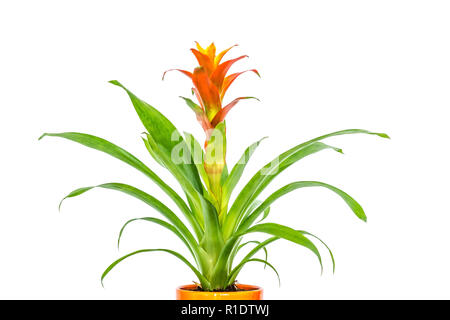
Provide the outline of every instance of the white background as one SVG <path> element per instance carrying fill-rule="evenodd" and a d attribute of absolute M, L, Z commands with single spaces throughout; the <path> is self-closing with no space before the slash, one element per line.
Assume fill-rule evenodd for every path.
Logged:
<path fill-rule="evenodd" d="M 337 265 L 335 276 L 324 249 L 325 273 L 321 276 L 316 258 L 306 249 L 281 241 L 269 247 L 269 259 L 281 272 L 281 289 L 273 273 L 258 264 L 248 266 L 239 277 L 240 282 L 264 286 L 266 299 L 357 298 L 450 298 L 449 257 L 449 155 L 448 140 L 450 65 L 450 3 L 446 1 L 70 1 L 0 1 L 0 135 L 1 139 L 0 194 L 0 298 L 102 298 L 173 299 L 175 287 L 196 279 L 187 268 L 172 257 L 160 253 L 136 256 L 118 266 L 105 281 L 105 290 L 100 286 L 100 274 L 116 258 L 135 249 L 162 247 L 183 250 L 177 239 L 157 226 L 142 221 L 128 227 L 119 253 L 116 247 L 117 232 L 128 218 L 158 215 L 137 200 L 112 191 L 96 190 L 65 202 L 59 214 L 56 206 L 61 198 L 75 188 L 107 182 L 131 183 L 170 204 L 169 199 L 138 171 L 106 155 L 57 137 L 37 141 L 42 132 L 80 131 L 104 137 L 134 153 L 175 187 L 175 180 L 149 157 L 139 137 L 143 128 L 123 90 L 106 82 L 115 78 L 166 114 L 180 130 L 190 131 L 202 140 L 204 135 L 194 116 L 177 96 L 189 95 L 190 83 L 182 74 L 171 73 L 161 82 L 162 71 L 175 67 L 194 69 L 195 61 L 189 50 L 196 40 L 205 45 L 214 40 L 219 49 L 238 43 L 228 57 L 247 54 L 251 57 L 234 65 L 234 71 L 257 67 L 263 79 L 248 73 L 234 83 L 227 99 L 243 95 L 259 96 L 261 102 L 243 101 L 228 116 L 229 163 L 234 164 L 246 146 L 266 135 L 271 137 L 260 146 L 250 163 L 244 181 L 277 154 L 298 143 L 321 134 L 347 128 L 361 128 L 390 133 L 392 140 L 360 135 L 331 138 L 327 142 L 344 149 L 344 156 L 328 150 L 312 156 L 285 171 L 262 196 L 293 180 L 317 180 L 334 184 L 354 196 L 365 208 L 369 223 L 360 222 L 336 195 L 321 189 L 299 190 L 272 205 L 271 220 L 313 232 L 325 240 L 333 250 Z"/>

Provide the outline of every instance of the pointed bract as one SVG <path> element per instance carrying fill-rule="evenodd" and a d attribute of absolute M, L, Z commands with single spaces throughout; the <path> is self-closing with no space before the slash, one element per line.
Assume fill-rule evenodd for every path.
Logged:
<path fill-rule="evenodd" d="M 194 87 L 192 90 L 204 115 L 201 115 L 198 109 L 196 113 L 197 118 L 208 136 L 207 130 L 215 127 L 218 123 L 222 121 L 230 109 L 240 100 L 247 97 L 238 98 L 234 100 L 224 108 L 222 107 L 224 96 L 230 86 L 237 77 L 243 73 L 250 71 L 255 73 L 259 76 L 257 69 L 252 69 L 227 75 L 228 71 L 234 63 L 248 56 L 244 55 L 236 58 L 221 62 L 227 52 L 237 45 L 234 45 L 220 52 L 216 55 L 216 47 L 214 43 L 204 48 L 196 41 L 196 48 L 192 48 L 191 51 L 194 55 L 199 65 L 191 72 L 180 69 L 171 69 L 166 71 L 163 76 L 163 80 L 166 72 L 176 70 L 186 75 L 192 80 Z"/>

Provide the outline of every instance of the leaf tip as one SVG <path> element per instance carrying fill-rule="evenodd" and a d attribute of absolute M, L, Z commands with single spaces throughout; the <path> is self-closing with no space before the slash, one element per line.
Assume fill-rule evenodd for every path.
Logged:
<path fill-rule="evenodd" d="M 109 80 L 111 81 L 107 81 L 110 83 L 117 86 L 124 88 L 122 84 L 117 80 Z"/>
<path fill-rule="evenodd" d="M 48 135 L 48 133 L 44 133 L 38 138 L 38 142 L 39 141 L 43 138 Z"/>
<path fill-rule="evenodd" d="M 104 287 L 104 279 L 108 273 L 109 272 L 108 268 L 107 270 L 105 270 L 102 274 L 100 281 L 102 286 L 103 289 Z"/>
<path fill-rule="evenodd" d="M 385 133 L 378 133 L 377 135 L 383 138 L 390 139 L 392 138 L 387 134 Z"/>
<path fill-rule="evenodd" d="M 67 197 L 67 196 L 63 198 L 59 203 L 58 207 L 58 211 L 61 212 L 61 207 L 65 199 L 66 201 Z"/>
<path fill-rule="evenodd" d="M 118 238 L 117 245 L 117 249 L 120 250 L 120 244 L 122 232 L 124 230 L 121 230 L 121 231 Z"/>
<path fill-rule="evenodd" d="M 365 213 L 363 208 L 359 205 L 359 211 L 357 215 L 360 219 L 361 220 L 366 223 L 367 223 L 367 218 L 366 213 Z"/>

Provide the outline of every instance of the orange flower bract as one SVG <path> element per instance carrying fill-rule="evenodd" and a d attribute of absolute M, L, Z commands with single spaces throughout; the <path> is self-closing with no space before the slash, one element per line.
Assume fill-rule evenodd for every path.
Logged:
<path fill-rule="evenodd" d="M 234 63 L 246 57 L 245 55 L 222 62 L 222 60 L 226 53 L 236 45 L 222 51 L 216 55 L 216 48 L 213 42 L 205 49 L 196 42 L 196 49 L 192 48 L 191 50 L 195 57 L 199 65 L 191 72 L 180 69 L 172 69 L 167 71 L 176 70 L 186 75 L 192 80 L 193 86 L 192 90 L 198 101 L 198 105 L 194 104 L 190 99 L 185 99 L 189 106 L 193 109 L 196 114 L 197 118 L 205 132 L 215 127 L 224 120 L 227 114 L 238 101 L 253 97 L 238 97 L 223 107 L 223 100 L 226 92 L 237 77 L 246 72 L 253 72 L 259 76 L 257 69 L 252 69 L 227 75 L 230 68 Z"/>

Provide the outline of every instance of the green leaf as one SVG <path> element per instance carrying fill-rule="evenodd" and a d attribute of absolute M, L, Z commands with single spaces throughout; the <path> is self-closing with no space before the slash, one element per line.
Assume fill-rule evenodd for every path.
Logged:
<path fill-rule="evenodd" d="M 262 263 L 266 266 L 268 266 L 276 273 L 278 280 L 279 286 L 281 286 L 281 282 L 279 274 L 275 267 L 272 265 L 266 260 L 259 259 L 257 258 L 252 258 L 254 259 L 249 259 L 240 263 L 231 273 L 227 282 L 227 286 L 233 284 L 237 276 L 245 265 L 250 262 L 258 262 Z"/>
<path fill-rule="evenodd" d="M 41 139 L 46 136 L 64 138 L 81 144 L 85 146 L 108 154 L 124 162 L 138 170 L 147 176 L 169 196 L 173 200 L 183 213 L 191 224 L 199 238 L 201 238 L 203 233 L 189 208 L 181 197 L 157 175 L 137 158 L 127 151 L 112 143 L 104 139 L 88 134 L 73 132 L 67 132 L 63 133 L 45 133 L 38 139 Z"/>
<path fill-rule="evenodd" d="M 254 241 L 248 241 L 243 244 L 239 245 L 237 248 L 237 252 L 238 252 L 245 246 L 249 244 L 256 244 L 258 245 L 262 243 L 259 241 L 252 240 Z M 265 247 L 263 248 L 265 255 L 265 260 L 269 259 L 268 258 L 268 252 L 266 248 Z M 265 265 L 264 268 L 266 267 Z"/>
<path fill-rule="evenodd" d="M 271 243 L 275 241 L 281 239 L 278 237 L 272 237 L 262 242 L 256 241 L 253 243 L 258 243 L 242 260 L 241 262 L 243 262 L 250 259 L 257 253 L 262 249 L 265 250 L 266 254 L 266 261 L 267 259 L 267 251 L 266 246 Z M 233 249 L 232 260 L 236 254 L 235 250 L 239 250 L 244 246 L 242 245 L 233 247 L 237 249 Z M 227 248 L 231 245 L 233 241 L 232 238 L 227 242 L 225 247 L 224 248 L 224 253 L 226 252 Z M 236 275 L 240 272 L 237 272 L 236 274 Z M 249 241 L 250 243 L 253 241 Z"/>
<path fill-rule="evenodd" d="M 217 125 L 214 129 L 209 132 L 209 137 L 208 139 L 204 157 L 204 164 L 206 172 L 207 172 L 211 188 L 215 197 L 219 203 L 222 192 L 222 182 L 227 172 L 223 173 L 226 163 L 226 127 L 225 120 Z M 221 213 L 220 202 L 217 208 L 218 212 Z"/>
<path fill-rule="evenodd" d="M 118 259 L 111 264 L 103 273 L 101 277 L 102 287 L 103 285 L 103 281 L 107 274 L 119 263 L 127 258 L 140 253 L 153 252 L 165 252 L 170 254 L 176 257 L 187 265 L 195 274 L 198 278 L 201 284 L 203 289 L 208 290 L 209 286 L 209 282 L 187 259 L 177 252 L 172 250 L 164 249 L 143 249 L 131 253 L 124 256 Z"/>
<path fill-rule="evenodd" d="M 223 246 L 214 269 L 213 275 L 211 279 L 215 279 L 216 283 L 220 283 L 228 278 L 225 271 L 229 265 L 232 256 L 237 244 L 238 244 L 241 237 L 250 233 L 259 232 L 269 234 L 276 236 L 264 241 L 253 249 L 244 259 L 249 259 L 262 248 L 266 246 L 270 243 L 281 238 L 294 242 L 311 250 L 317 257 L 321 267 L 321 271 L 323 272 L 322 260 L 319 252 L 315 245 L 306 237 L 300 232 L 286 226 L 273 223 L 266 223 L 262 224 L 259 224 L 251 228 L 241 232 L 234 233 L 232 237 L 227 240 Z M 213 288 L 215 283 L 212 283 Z"/>
<path fill-rule="evenodd" d="M 311 143 L 311 142 L 323 140 L 323 139 L 335 136 L 350 134 L 360 134 L 358 133 L 364 134 L 375 135 L 384 138 L 390 139 L 390 138 L 386 133 L 382 133 L 372 132 L 367 130 L 361 129 L 345 129 L 347 130 L 343 130 L 326 134 L 310 140 L 304 143 Z"/>
<path fill-rule="evenodd" d="M 251 214 L 254 210 L 260 206 L 263 202 L 259 200 L 255 200 L 246 210 L 245 214 L 243 215 L 243 219 L 244 219 Z M 259 222 L 264 221 L 262 220 L 266 219 L 270 212 L 270 206 L 264 209 L 264 212 L 263 217 Z"/>
<path fill-rule="evenodd" d="M 208 254 L 213 261 L 216 258 L 223 243 L 217 211 L 213 205 L 190 184 L 186 177 L 178 170 L 173 163 L 164 152 L 158 152 L 158 155 L 167 167 L 173 174 L 180 184 L 185 192 L 187 196 L 193 212 L 195 214 L 196 218 L 204 227 L 204 233 L 202 238 L 200 244 Z"/>
<path fill-rule="evenodd" d="M 149 153 L 156 162 L 164 168 L 166 168 L 165 164 L 164 164 L 153 149 L 148 139 L 141 137 L 143 141 L 145 146 Z"/>
<path fill-rule="evenodd" d="M 314 181 L 297 181 L 289 184 L 279 189 L 273 193 L 246 218 L 242 222 L 239 227 L 238 230 L 242 232 L 251 226 L 261 214 L 263 212 L 274 202 L 279 198 L 286 194 L 291 192 L 297 189 L 307 187 L 323 187 L 328 189 L 334 192 L 338 195 L 344 200 L 354 213 L 357 217 L 364 221 L 368 220 L 367 219 L 363 209 L 352 197 L 343 191 L 331 185 L 325 183 Z"/>
<path fill-rule="evenodd" d="M 232 270 L 229 277 L 228 282 L 229 284 L 233 283 L 236 278 L 241 270 L 242 266 L 248 261 L 251 260 L 254 255 L 262 249 L 267 250 L 266 246 L 271 243 L 282 238 L 276 236 L 268 239 L 262 242 L 258 242 L 258 245 L 254 248 L 242 259 L 241 263 Z M 326 244 L 326 243 L 316 236 L 308 232 L 300 230 L 296 230 L 301 233 L 301 234 L 311 236 L 319 241 L 325 246 L 329 253 L 332 261 L 333 269 L 333 274 L 335 270 L 335 262 L 334 257 L 331 250 Z M 267 254 L 265 259 L 267 261 Z M 241 244 L 240 248 L 243 246 Z"/>
<path fill-rule="evenodd" d="M 228 168 L 227 164 L 225 162 L 225 165 L 223 169 L 220 181 L 220 185 L 222 186 L 222 189 L 224 184 L 228 178 L 229 175 Z"/>
<path fill-rule="evenodd" d="M 244 213 L 248 207 L 275 177 L 291 165 L 301 159 L 307 156 L 325 149 L 332 149 L 338 152 L 342 152 L 342 150 L 325 144 L 320 142 L 314 142 L 312 143 L 300 148 L 294 153 L 287 156 L 281 155 L 270 163 L 269 163 L 256 173 L 239 194 L 230 209 L 224 224 L 224 238 L 228 239 L 242 219 Z"/>
<path fill-rule="evenodd" d="M 257 222 L 261 222 L 265 220 L 268 216 L 270 212 L 270 207 L 267 207 L 264 211 L 263 217 Z"/>
<path fill-rule="evenodd" d="M 210 190 L 209 185 L 209 180 L 203 164 L 204 160 L 204 152 L 200 144 L 191 133 L 184 132 L 185 138 L 191 154 L 195 165 L 200 176 L 205 184 L 207 189 Z"/>
<path fill-rule="evenodd" d="M 204 152 L 199 142 L 195 138 L 192 134 L 185 132 L 184 133 L 187 145 L 189 146 L 191 155 L 193 155 L 193 159 L 196 166 L 199 174 L 203 181 L 205 185 L 205 189 L 203 195 L 207 200 L 216 205 L 217 201 L 213 196 L 213 192 L 211 188 L 208 176 L 205 170 L 204 163 Z"/>
<path fill-rule="evenodd" d="M 333 274 L 335 271 L 335 260 L 333 254 L 331 250 L 325 242 L 318 237 L 313 234 L 310 233 L 302 230 L 297 230 L 297 231 L 302 233 L 303 235 L 307 235 L 312 237 L 316 239 L 324 245 L 328 251 L 330 255 L 332 261 L 333 269 Z"/>
<path fill-rule="evenodd" d="M 318 250 L 316 246 L 307 238 L 300 232 L 289 227 L 273 223 L 262 223 L 254 226 L 246 231 L 240 235 L 258 232 L 269 234 L 295 243 L 305 247 L 312 251 L 317 257 L 319 261 L 322 272 L 323 270 L 322 260 Z"/>
<path fill-rule="evenodd" d="M 228 268 L 230 271 L 231 273 L 231 269 L 235 258 L 238 252 L 244 247 L 249 244 L 256 244 L 258 245 L 262 242 L 256 240 L 248 241 L 242 244 L 240 244 L 240 240 L 236 242 L 236 244 L 231 252 L 227 262 L 228 266 Z M 269 259 L 268 258 L 268 252 L 266 248 L 263 248 L 265 253 L 265 260 Z"/>
<path fill-rule="evenodd" d="M 234 166 L 232 170 L 229 174 L 223 186 L 223 203 L 222 208 L 226 210 L 230 196 L 231 196 L 232 192 L 239 181 L 241 177 L 248 162 L 256 149 L 263 140 L 268 137 L 264 137 L 251 145 L 246 149 L 241 157 L 238 161 Z"/>
<path fill-rule="evenodd" d="M 256 241 L 258 242 L 257 246 L 256 246 L 244 257 L 242 261 L 252 258 L 257 252 L 262 249 L 266 251 L 266 246 L 271 243 L 275 241 L 281 239 L 278 237 L 272 237 L 262 242 Z M 267 258 L 266 259 L 267 261 Z"/>
<path fill-rule="evenodd" d="M 242 220 L 243 220 L 247 217 L 256 209 L 260 206 L 263 202 L 259 200 L 254 200 L 247 208 L 245 212 L 242 216 Z M 270 211 L 270 207 L 266 207 L 268 208 L 265 208 L 263 218 L 261 218 L 259 222 L 263 221 L 269 215 Z"/>
<path fill-rule="evenodd" d="M 124 184 L 120 183 L 107 183 L 96 186 L 86 187 L 77 189 L 69 194 L 64 199 L 80 195 L 94 188 L 102 188 L 114 190 L 119 191 L 132 196 L 142 201 L 150 206 L 159 212 L 171 222 L 176 229 L 180 232 L 190 245 L 191 250 L 195 253 L 194 258 L 198 259 L 199 255 L 198 248 L 198 244 L 193 236 L 189 230 L 177 216 L 170 209 L 157 199 L 141 190 L 129 185 Z"/>
<path fill-rule="evenodd" d="M 62 203 L 63 203 L 65 199 L 77 196 L 82 194 L 92 189 L 93 187 L 91 186 L 89 187 L 85 187 L 79 188 L 71 192 L 61 200 L 58 207 L 59 211 L 61 210 Z"/>
<path fill-rule="evenodd" d="M 204 235 L 203 239 L 208 238 L 219 240 L 218 236 L 220 228 L 217 213 L 213 205 L 203 197 L 203 195 L 198 192 L 181 172 L 181 171 L 177 169 L 175 165 L 167 156 L 164 152 L 157 151 L 159 156 L 166 166 L 173 174 L 180 184 L 187 197 L 198 222 L 202 224 L 204 223 L 204 228 L 205 232 L 208 232 L 208 236 Z M 215 242 L 212 240 L 211 244 Z M 206 240 L 202 241 L 205 243 Z"/>
<path fill-rule="evenodd" d="M 380 136 L 378 137 L 389 138 L 388 134 L 382 133 L 376 133 L 361 129 L 348 129 L 327 134 L 307 141 L 296 146 L 281 154 L 255 174 L 252 178 L 242 190 L 231 207 L 229 214 L 225 220 L 224 233 L 224 238 L 228 239 L 231 235 L 240 219 L 242 214 L 248 206 L 278 174 L 294 163 L 306 156 L 327 148 L 332 148 L 317 141 L 327 138 L 340 135 L 361 133 Z M 343 152 L 340 149 L 334 148 L 337 152 Z"/>
<path fill-rule="evenodd" d="M 187 247 L 190 251 L 193 257 L 195 257 L 195 254 L 191 248 L 191 246 L 180 231 L 171 224 L 163 220 L 151 217 L 145 217 L 141 218 L 137 218 L 129 220 L 124 224 L 120 231 L 117 244 L 119 249 L 120 243 L 120 241 L 124 230 L 129 223 L 136 221 L 145 221 L 154 223 L 159 225 L 169 230 L 177 236 Z"/>
<path fill-rule="evenodd" d="M 161 151 L 165 152 L 169 159 L 175 155 L 179 157 L 180 163 L 176 164 L 198 192 L 202 193 L 202 189 L 200 179 L 185 142 L 174 125 L 163 115 L 156 109 L 136 96 L 119 82 L 116 80 L 112 80 L 111 83 L 124 89 L 130 98 L 135 109 L 141 121 L 148 132 L 154 140 L 159 146 Z"/>
<path fill-rule="evenodd" d="M 197 104 L 190 99 L 182 96 L 179 97 L 181 98 L 185 101 L 189 108 L 197 114 L 202 114 L 203 112 L 202 108 Z"/>

